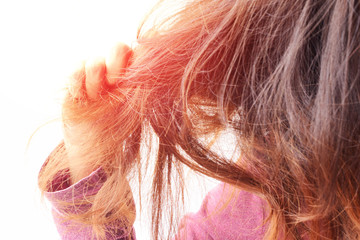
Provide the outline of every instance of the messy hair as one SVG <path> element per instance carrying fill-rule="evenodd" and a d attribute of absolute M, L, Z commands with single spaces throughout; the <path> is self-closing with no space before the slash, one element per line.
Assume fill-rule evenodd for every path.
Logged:
<path fill-rule="evenodd" d="M 127 218 L 130 226 L 135 218 L 127 205 L 122 203 L 124 198 L 123 177 L 141 166 L 140 145 L 147 134 L 155 133 L 157 140 L 155 167 L 153 178 L 152 205 L 153 239 L 162 239 L 161 221 L 166 200 L 174 201 L 170 196 L 173 176 L 181 181 L 181 165 L 185 164 L 196 171 L 258 195 L 267 201 L 269 206 L 267 239 L 299 239 L 306 236 L 310 239 L 360 239 L 360 50 L 360 2 L 355 0 L 204 0 L 184 3 L 173 15 L 165 17 L 150 28 L 140 28 L 131 64 L 116 86 L 98 102 L 88 104 L 87 110 L 75 109 L 71 121 L 96 122 L 96 132 L 88 139 L 82 151 L 88 155 L 86 165 L 94 168 L 102 166 L 108 176 L 105 184 L 92 200 L 93 204 L 86 217 L 80 216 L 77 220 L 93 225 L 99 233 L 113 220 Z M 241 157 L 230 161 L 213 152 L 208 145 L 199 139 L 205 134 L 215 134 L 225 128 L 231 128 L 236 134 Z M 60 156 L 49 160 L 39 176 L 40 186 L 43 192 L 57 173 L 67 169 Z M 69 111 L 73 104 L 64 102 L 64 111 Z M 163 0 L 156 8 L 169 3 Z M 177 204 L 166 205 L 167 213 L 169 208 Z M 170 219 L 179 218 L 173 213 Z M 179 192 L 182 185 L 178 183 Z"/>

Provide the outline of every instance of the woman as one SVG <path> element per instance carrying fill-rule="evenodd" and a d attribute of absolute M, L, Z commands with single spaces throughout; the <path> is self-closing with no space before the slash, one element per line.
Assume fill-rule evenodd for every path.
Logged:
<path fill-rule="evenodd" d="M 173 203 L 178 201 L 170 187 L 177 187 L 181 197 L 181 164 L 224 182 L 225 186 L 210 193 L 198 213 L 185 218 L 177 232 L 178 239 L 300 239 L 360 239 L 359 157 L 360 101 L 359 53 L 360 39 L 360 2 L 353 0 L 300 0 L 294 1 L 262 0 L 204 0 L 187 3 L 171 16 L 166 18 L 146 31 L 140 29 L 137 46 L 132 50 L 120 45 L 112 61 L 102 61 L 83 67 L 74 77 L 72 86 L 63 106 L 64 142 L 49 158 L 39 174 L 40 189 L 54 202 L 55 218 L 65 239 L 81 227 L 98 239 L 114 239 L 121 237 L 134 237 L 131 227 L 135 216 L 131 192 L 126 179 L 139 171 L 144 159 L 140 159 L 140 145 L 153 131 L 156 135 L 158 148 L 153 180 L 152 211 L 153 239 L 164 239 L 160 225 L 164 212 L 169 213 L 171 230 L 177 217 L 172 204 L 164 206 L 167 200 Z M 209 142 L 203 141 L 204 137 L 215 136 L 226 128 L 234 129 L 240 143 L 236 147 L 241 153 L 240 159 L 224 159 L 211 150 Z M 229 219 L 229 207 L 241 213 Z M 60 194 L 67 187 L 72 190 L 68 198 Z M 219 211 L 213 211 L 214 205 L 223 204 Z M 203 228 L 204 220 L 213 229 Z M 156 7 L 167 6 L 167 2 L 163 1 Z"/>

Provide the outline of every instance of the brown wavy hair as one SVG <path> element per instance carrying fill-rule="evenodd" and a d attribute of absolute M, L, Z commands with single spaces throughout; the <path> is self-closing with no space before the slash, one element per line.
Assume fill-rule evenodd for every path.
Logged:
<path fill-rule="evenodd" d="M 140 157 L 140 145 L 152 131 L 156 134 L 157 154 L 153 179 L 152 212 L 153 239 L 165 238 L 160 227 L 164 208 L 170 215 L 170 226 L 179 217 L 165 205 L 167 201 L 178 202 L 172 195 L 174 185 L 181 194 L 182 180 L 181 165 L 185 164 L 194 170 L 260 196 L 266 200 L 270 207 L 266 239 L 300 239 L 306 236 L 310 239 L 360 239 L 360 55 L 360 2 L 355 0 L 202 0 L 182 4 L 174 13 L 159 20 L 154 17 L 169 1 L 162 1 L 148 17 L 156 23 L 150 27 L 140 28 L 137 45 L 126 74 L 100 101 L 88 104 L 86 111 L 65 102 L 63 111 L 76 112 L 68 120 L 91 123 L 95 133 L 85 138 L 82 151 L 88 156 L 87 163 L 80 163 L 93 169 L 101 165 L 108 176 L 102 189 L 94 196 L 92 208 L 85 215 L 77 216 L 77 220 L 93 225 L 100 237 L 106 225 L 117 219 L 126 219 L 129 226 L 134 222 L 134 211 L 125 203 L 124 177 L 139 170 L 144 161 Z M 236 132 L 239 142 L 237 147 L 241 152 L 241 158 L 230 161 L 211 151 L 209 145 L 200 140 L 203 135 L 215 135 L 225 128 L 230 128 Z M 57 172 L 67 170 L 66 162 L 59 155 L 51 158 L 42 170 L 39 179 L 40 187 L 44 192 Z"/>

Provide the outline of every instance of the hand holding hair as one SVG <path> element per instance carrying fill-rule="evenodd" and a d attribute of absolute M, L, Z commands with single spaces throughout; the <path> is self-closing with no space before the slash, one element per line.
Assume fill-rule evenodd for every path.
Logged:
<path fill-rule="evenodd" d="M 105 59 L 103 58 L 94 59 L 86 63 L 82 63 L 80 67 L 74 72 L 70 80 L 71 80 L 69 90 L 71 97 L 75 98 L 87 98 L 92 100 L 96 100 L 101 94 L 103 90 L 109 87 L 113 87 L 119 79 L 124 74 L 129 61 L 132 54 L 132 50 L 126 45 L 122 43 L 118 43 L 114 48 L 109 57 Z"/>
<path fill-rule="evenodd" d="M 65 100 L 63 107 L 64 136 L 64 140 L 69 162 L 69 166 L 72 182 L 76 182 L 89 174 L 93 170 L 94 166 L 86 166 L 87 159 L 91 158 L 89 150 L 88 141 L 93 140 L 101 129 L 97 129 L 96 122 L 105 115 L 100 108 L 105 104 L 109 104 L 105 100 L 112 89 L 116 87 L 117 81 L 120 81 L 125 72 L 132 54 L 132 50 L 125 44 L 119 43 L 114 49 L 111 55 L 106 59 L 102 58 L 81 64 L 80 68 L 75 71 L 70 80 L 69 93 Z"/>

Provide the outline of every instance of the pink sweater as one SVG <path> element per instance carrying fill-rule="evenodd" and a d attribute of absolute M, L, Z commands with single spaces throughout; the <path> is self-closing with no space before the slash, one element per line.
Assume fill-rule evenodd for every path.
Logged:
<path fill-rule="evenodd" d="M 239 191 L 233 192 L 229 186 L 225 184 L 221 184 L 209 192 L 205 198 L 199 211 L 195 213 L 188 214 L 181 220 L 178 232 L 175 239 L 184 239 L 188 240 L 203 239 L 225 239 L 229 240 L 248 239 L 263 239 L 267 227 L 263 223 L 266 216 L 266 202 L 260 198 L 253 194 L 245 191 Z M 66 212 L 77 213 L 85 210 L 90 206 L 86 205 L 80 207 L 76 207 L 71 204 L 74 200 L 85 199 L 87 195 L 91 195 L 97 192 L 103 184 L 106 178 L 104 173 L 100 167 L 95 171 L 75 184 L 69 185 L 69 176 L 65 175 L 54 179 L 52 188 L 57 191 L 45 193 L 46 198 L 51 202 L 53 207 L 52 211 L 55 223 L 62 240 L 80 240 L 91 239 L 91 228 L 73 221 L 64 221 L 62 218 L 62 212 Z M 126 239 L 129 232 L 120 228 L 114 230 L 113 233 L 108 235 L 107 239 Z M 62 207 L 57 203 L 60 201 L 70 203 L 66 208 Z M 134 229 L 131 229 L 131 235 L 132 239 L 136 239 Z"/>

